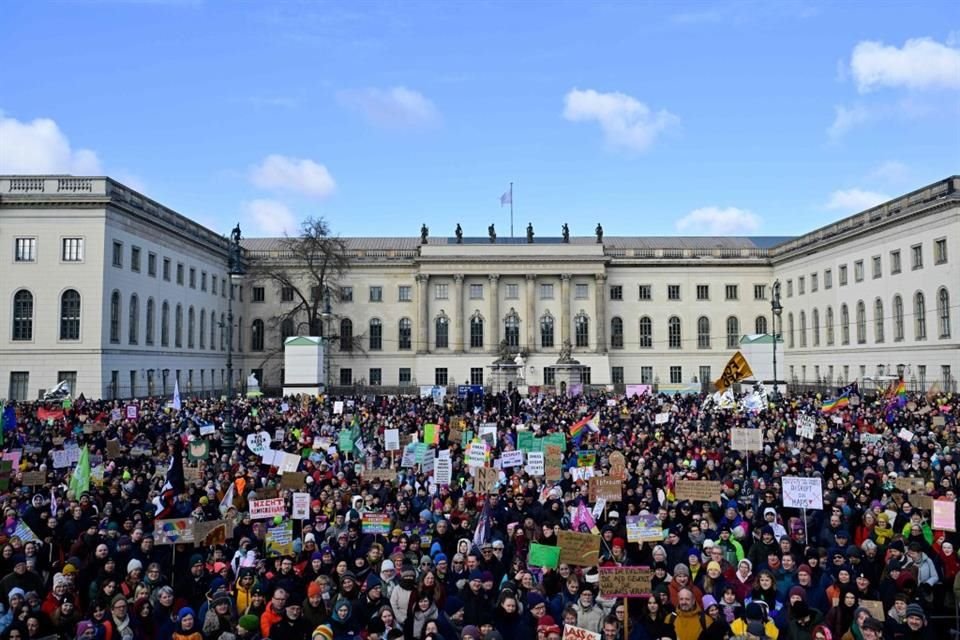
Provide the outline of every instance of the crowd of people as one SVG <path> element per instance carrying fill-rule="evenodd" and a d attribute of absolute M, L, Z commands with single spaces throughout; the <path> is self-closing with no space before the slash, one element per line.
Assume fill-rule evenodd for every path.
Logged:
<path fill-rule="evenodd" d="M 801 394 L 756 404 L 724 406 L 696 395 L 633 395 L 598 392 L 574 397 L 495 395 L 473 399 L 392 396 L 184 399 L 177 410 L 165 399 L 9 404 L 4 409 L 0 495 L 5 518 L 0 550 L 0 639 L 76 638 L 80 640 L 384 640 L 561 640 L 565 626 L 627 640 L 865 640 L 945 637 L 955 626 L 958 574 L 956 521 L 958 395 L 935 392 L 911 395 L 892 410 L 885 397 L 866 397 L 826 413 L 818 396 Z M 530 562 L 533 545 L 555 546 L 562 530 L 595 532 L 599 566 Z M 553 434 L 563 434 L 562 468 L 502 467 L 503 455 L 531 443 Z M 621 599 L 604 592 L 600 572 L 617 566 L 649 567 L 650 592 Z M 823 510 L 784 507 L 782 477 L 821 477 Z M 608 476 L 615 451 L 626 461 L 621 497 L 596 510 L 589 493 L 590 476 Z M 714 500 L 676 500 L 679 480 L 717 480 L 722 488 Z M 634 542 L 627 531 L 627 520 L 655 514 L 663 539 Z M 484 434 L 487 467 L 498 467 L 495 486 L 480 479 L 466 452 Z M 178 519 L 196 524 L 224 521 L 226 526 L 202 540 L 160 526 Z M 759 429 L 763 450 L 748 453 L 731 449 L 731 428 Z M 280 498 L 285 514 L 261 519 L 250 503 Z M 450 458 L 450 481 L 437 484 L 432 460 Z M 263 462 L 262 444 L 300 459 Z M 937 530 L 931 516 L 932 499 L 950 502 Z M 309 494 L 309 507 L 295 519 L 294 494 Z M 293 532 L 280 546 L 269 541 L 271 529 Z M 582 466 L 585 452 L 596 452 L 588 471 Z M 387 440 L 399 433 L 400 449 Z"/>

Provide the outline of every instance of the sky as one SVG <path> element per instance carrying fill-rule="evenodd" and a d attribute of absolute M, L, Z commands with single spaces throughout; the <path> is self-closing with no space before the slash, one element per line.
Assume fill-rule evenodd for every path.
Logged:
<path fill-rule="evenodd" d="M 791 235 L 803 233 L 960 171 L 960 11 L 954 1 L 896 2 L 608 2 L 476 1 L 223 2 L 212 0 L 6 0 L 0 56 L 0 173 L 65 173 L 110 176 L 225 235 L 239 221 L 246 237 L 294 234 L 307 216 L 322 216 L 342 236 L 416 236 L 424 222 L 434 236 L 451 236 L 458 222 L 467 236 L 485 236 L 491 222 L 501 237 L 509 235 L 511 207 L 500 204 L 512 181 L 516 236 L 531 222 L 538 236 L 558 236 L 565 221 L 574 235 L 590 235 L 599 221 L 608 235 Z"/>

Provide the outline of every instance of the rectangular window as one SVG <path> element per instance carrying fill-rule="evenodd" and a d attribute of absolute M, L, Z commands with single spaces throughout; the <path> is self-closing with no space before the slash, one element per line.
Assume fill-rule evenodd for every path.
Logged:
<path fill-rule="evenodd" d="M 872 278 L 877 279 L 882 277 L 882 264 L 880 256 L 873 256 L 872 259 Z"/>
<path fill-rule="evenodd" d="M 265 302 L 265 287 L 261 286 L 254 286 L 252 290 L 252 302 L 257 303 L 261 303 Z"/>
<path fill-rule="evenodd" d="M 407 367 L 400 367 L 398 373 L 398 378 L 399 384 L 404 385 L 410 384 L 412 379 L 411 374 L 411 368 Z"/>
<path fill-rule="evenodd" d="M 941 374 L 942 386 L 947 389 L 952 388 L 953 382 L 951 372 L 951 365 L 941 365 Z"/>
<path fill-rule="evenodd" d="M 554 295 L 554 285 L 549 283 L 545 283 L 540 285 L 540 299 L 553 299 Z"/>
<path fill-rule="evenodd" d="M 818 291 L 819 287 L 819 275 L 816 273 L 812 273 L 810 276 L 811 293 Z"/>
<path fill-rule="evenodd" d="M 589 298 L 589 288 L 587 284 L 581 283 L 575 283 L 575 299 L 584 300 Z"/>
<path fill-rule="evenodd" d="M 483 385 L 484 371 L 482 367 L 472 367 L 470 370 L 470 385 Z"/>
<path fill-rule="evenodd" d="M 654 380 L 653 375 L 653 366 L 641 366 L 641 384 L 645 384 L 649 385 L 653 384 Z"/>
<path fill-rule="evenodd" d="M 923 262 L 922 245 L 917 245 L 911 246 L 912 265 L 912 269 L 915 270 L 921 269 L 923 266 Z"/>
<path fill-rule="evenodd" d="M 738 285 L 731 285 L 729 284 L 725 286 L 725 299 L 729 301 L 730 300 L 738 300 Z"/>
<path fill-rule="evenodd" d="M 400 285 L 398 288 L 398 301 L 403 302 L 408 302 L 412 301 L 412 287 L 409 285 Z"/>
<path fill-rule="evenodd" d="M 15 262 L 36 262 L 36 250 L 37 238 L 15 238 Z"/>
<path fill-rule="evenodd" d="M 122 267 L 123 265 L 122 259 L 123 255 L 123 246 L 122 242 L 114 241 L 112 245 L 112 265 L 116 267 Z"/>
<path fill-rule="evenodd" d="M 342 286 L 339 288 L 340 302 L 353 302 L 353 286 Z M 382 297 L 382 291 L 381 293 L 381 299 Z"/>
<path fill-rule="evenodd" d="M 613 366 L 611 369 L 611 376 L 613 384 L 624 384 L 624 368 L 621 366 Z"/>
<path fill-rule="evenodd" d="M 28 400 L 29 382 L 29 372 L 24 372 L 12 371 L 10 375 L 8 397 L 9 400 L 20 402 L 24 402 Z"/>
<path fill-rule="evenodd" d="M 696 286 L 696 290 L 697 300 L 705 301 L 709 299 L 709 285 L 703 284 Z"/>
<path fill-rule="evenodd" d="M 827 268 L 824 272 L 824 288 L 830 290 L 828 289 L 832 289 L 832 270 Z"/>
<path fill-rule="evenodd" d="M 592 375 L 590 367 L 581 367 L 581 384 L 588 385 L 592 384 Z"/>
<path fill-rule="evenodd" d="M 448 383 L 448 369 L 444 367 L 435 368 L 435 379 L 434 384 L 437 386 L 446 386 Z"/>
<path fill-rule="evenodd" d="M 669 370 L 670 384 L 680 384 L 682 381 L 682 366 L 670 366 Z"/>
<path fill-rule="evenodd" d="M 59 371 L 57 375 L 57 380 L 58 384 L 61 382 L 66 382 L 69 390 L 69 394 L 71 397 L 76 395 L 76 391 L 77 371 Z"/>
<path fill-rule="evenodd" d="M 555 375 L 556 371 L 554 367 L 548 367 L 543 368 L 544 380 L 544 386 L 551 386 L 555 385 Z"/>
<path fill-rule="evenodd" d="M 648 301 L 652 300 L 652 285 L 646 284 L 640 284 L 639 287 L 639 293 L 638 297 L 640 301 Z"/>
<path fill-rule="evenodd" d="M 766 284 L 754 284 L 754 300 L 766 300 Z"/>
<path fill-rule="evenodd" d="M 901 261 L 901 254 L 900 250 L 895 250 L 890 252 L 890 270 L 891 274 L 897 274 L 901 273 L 902 268 Z"/>
<path fill-rule="evenodd" d="M 176 283 L 182 286 L 184 283 L 185 268 L 183 263 L 178 263 L 176 273 Z"/>
<path fill-rule="evenodd" d="M 798 279 L 798 295 L 805 295 L 805 277 L 801 275 Z"/>
<path fill-rule="evenodd" d="M 672 300 L 676 301 L 681 299 L 680 292 L 680 285 L 668 285 L 668 300 Z"/>
<path fill-rule="evenodd" d="M 207 291 L 207 271 L 200 271 L 200 291 Z"/>
<path fill-rule="evenodd" d="M 793 296 L 793 281 L 791 280 L 787 280 L 786 284 L 787 286 L 787 290 L 786 294 L 788 298 Z"/>
<path fill-rule="evenodd" d="M 382 386 L 382 368 L 369 368 L 369 384 L 372 386 Z"/>
<path fill-rule="evenodd" d="M 519 285 L 515 283 L 509 283 L 505 285 L 505 293 L 504 297 L 508 300 L 514 300 L 519 299 Z"/>
<path fill-rule="evenodd" d="M 382 286 L 370 286 L 369 291 L 369 302 L 382 302 L 383 298 L 382 293 Z M 350 297 L 352 301 L 352 299 L 352 288 Z"/>
<path fill-rule="evenodd" d="M 211 275 L 211 291 L 212 295 L 216 296 L 218 292 L 218 277 L 215 275 Z"/>
<path fill-rule="evenodd" d="M 435 286 L 435 300 L 447 300 L 449 297 L 449 288 L 448 284 L 442 283 L 436 283 Z"/>
<path fill-rule="evenodd" d="M 470 299 L 475 300 L 483 300 L 483 284 L 470 284 L 469 291 Z"/>
<path fill-rule="evenodd" d="M 163 258 L 163 279 L 170 283 L 170 258 Z"/>
<path fill-rule="evenodd" d="M 848 283 L 848 268 L 845 264 L 839 266 L 839 273 L 838 278 L 839 282 L 839 286 L 846 286 Z"/>
<path fill-rule="evenodd" d="M 156 277 L 157 273 L 157 255 L 152 252 L 148 253 L 147 267 L 148 277 Z"/>
<path fill-rule="evenodd" d="M 610 294 L 610 300 L 615 301 L 623 301 L 623 289 L 622 285 L 611 285 L 609 290 Z"/>
<path fill-rule="evenodd" d="M 294 298 L 294 287 L 285 286 L 281 288 L 281 302 L 293 302 Z"/>
<path fill-rule="evenodd" d="M 196 286 L 196 269 L 191 267 L 189 270 L 189 287 L 195 290 Z"/>
<path fill-rule="evenodd" d="M 352 368 L 341 368 L 339 372 L 339 381 L 340 385 L 344 386 L 353 385 Z"/>
<path fill-rule="evenodd" d="M 934 256 L 935 264 L 942 264 L 947 262 L 947 242 L 946 238 L 941 238 L 934 241 Z"/>
<path fill-rule="evenodd" d="M 83 260 L 83 238 L 62 238 L 62 247 L 61 258 L 63 262 L 79 262 Z"/>
<path fill-rule="evenodd" d="M 711 370 L 711 366 L 699 366 L 699 382 L 702 384 L 707 384 L 712 382 Z"/>
<path fill-rule="evenodd" d="M 141 251 L 140 247 L 132 246 L 131 249 L 131 258 L 130 256 L 131 270 L 134 272 L 141 272 Z"/>

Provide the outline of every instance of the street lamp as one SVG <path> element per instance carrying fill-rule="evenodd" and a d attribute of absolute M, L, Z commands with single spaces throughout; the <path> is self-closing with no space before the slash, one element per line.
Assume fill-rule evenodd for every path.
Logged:
<path fill-rule="evenodd" d="M 329 325 L 333 315 L 332 313 L 329 288 L 325 287 L 323 292 L 324 298 L 323 308 L 320 315 L 321 320 L 320 327 L 320 335 L 324 352 L 324 360 L 323 364 L 324 372 L 324 383 L 325 387 L 331 386 L 330 373 L 330 354 L 329 341 L 333 337 Z"/>
<path fill-rule="evenodd" d="M 230 280 L 230 289 L 228 297 L 227 332 L 227 411 L 224 423 L 224 431 L 222 440 L 225 451 L 232 451 L 236 442 L 232 411 L 233 389 L 233 324 L 234 320 L 232 304 L 235 288 L 242 280 L 244 274 L 240 254 L 240 243 L 241 233 L 239 223 L 234 229 L 231 235 L 231 242 L 228 254 L 228 269 Z"/>
<path fill-rule="evenodd" d="M 777 279 L 772 286 L 772 294 L 771 303 L 772 319 L 773 341 L 773 378 L 774 388 L 773 397 L 775 401 L 779 399 L 779 391 L 777 379 L 777 370 L 776 351 L 778 336 L 778 332 L 777 327 L 783 311 L 780 294 L 781 284 Z"/>

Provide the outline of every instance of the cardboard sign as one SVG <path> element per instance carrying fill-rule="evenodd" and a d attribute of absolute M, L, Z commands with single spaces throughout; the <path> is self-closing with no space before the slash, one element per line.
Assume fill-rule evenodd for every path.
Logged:
<path fill-rule="evenodd" d="M 194 530 L 195 544 L 203 546 L 210 546 L 222 544 L 233 537 L 233 525 L 231 521 L 224 520 L 206 522 L 200 521 L 194 523 Z"/>
<path fill-rule="evenodd" d="M 138 420 L 139 416 L 139 408 L 135 405 L 127 405 L 125 409 L 126 411 L 126 418 L 129 420 Z"/>
<path fill-rule="evenodd" d="M 955 520 L 956 510 L 956 504 L 955 500 L 949 500 L 942 499 L 932 501 L 932 525 L 934 529 L 939 530 L 952 532 L 956 532 L 956 524 Z"/>
<path fill-rule="evenodd" d="M 283 499 L 279 498 L 272 498 L 263 500 L 252 500 L 249 502 L 250 510 L 250 516 L 251 520 L 272 518 L 278 516 L 282 516 L 286 515 L 286 510 Z"/>
<path fill-rule="evenodd" d="M 187 543 L 191 543 L 195 542 L 194 533 L 195 522 L 193 518 L 176 518 L 174 519 L 156 520 L 154 523 L 154 545 L 169 545 Z"/>
<path fill-rule="evenodd" d="M 388 429 L 384 431 L 384 436 L 385 450 L 388 451 L 400 450 L 400 438 L 398 429 Z"/>
<path fill-rule="evenodd" d="M 634 542 L 638 543 L 647 541 L 654 542 L 661 542 L 664 538 L 662 523 L 658 517 L 654 514 L 646 514 L 642 515 L 630 515 L 626 516 L 626 526 L 628 542 Z"/>
<path fill-rule="evenodd" d="M 783 503 L 785 507 L 808 509 L 823 509 L 822 480 L 818 477 L 790 477 L 784 476 L 782 480 L 783 496 Z"/>
<path fill-rule="evenodd" d="M 921 477 L 905 476 L 896 478 L 894 483 L 896 488 L 906 493 L 917 492 L 921 492 L 925 490 L 925 479 Z"/>
<path fill-rule="evenodd" d="M 610 454 L 609 458 L 610 466 L 609 477 L 623 481 L 627 481 L 627 473 L 625 464 L 625 458 L 621 452 L 615 452 Z"/>
<path fill-rule="evenodd" d="M 909 501 L 914 507 L 923 511 L 932 511 L 934 499 L 930 496 L 921 494 L 913 494 L 909 496 Z"/>
<path fill-rule="evenodd" d="M 523 451 L 518 450 L 516 451 L 507 451 L 503 453 L 502 460 L 502 464 L 503 468 L 508 468 L 519 467 L 523 465 Z"/>
<path fill-rule="evenodd" d="M 731 449 L 735 451 L 746 452 L 753 452 L 762 451 L 763 447 L 763 435 L 761 429 L 732 428 L 730 432 L 731 436 Z"/>
<path fill-rule="evenodd" d="M 598 566 L 601 536 L 587 533 L 576 533 L 571 531 L 561 530 L 557 532 L 557 544 L 560 549 L 559 562 L 579 566 Z"/>
<path fill-rule="evenodd" d="M 632 597 L 650 594 L 652 590 L 652 571 L 642 567 L 599 567 L 599 582 L 601 595 L 608 598 Z"/>
<path fill-rule="evenodd" d="M 934 416 L 932 419 L 932 425 L 936 427 L 937 426 L 945 426 L 945 417 L 943 416 Z"/>
<path fill-rule="evenodd" d="M 543 545 L 536 543 L 531 543 L 529 548 L 527 565 L 532 566 L 555 569 L 558 567 L 561 548 L 554 546 Z"/>
<path fill-rule="evenodd" d="M 498 474 L 497 470 L 491 467 L 477 467 L 475 471 L 475 490 L 479 493 L 487 494 L 496 490 L 498 479 Z"/>
<path fill-rule="evenodd" d="M 859 600 L 858 606 L 864 607 L 866 609 L 870 612 L 871 617 L 881 622 L 885 620 L 883 602 L 878 600 Z"/>
<path fill-rule="evenodd" d="M 297 490 L 302 489 L 306 483 L 307 473 L 303 472 L 286 472 L 282 474 L 280 482 L 280 488 L 286 489 Z"/>
<path fill-rule="evenodd" d="M 277 526 L 268 528 L 264 538 L 266 553 L 267 557 L 275 557 L 290 556 L 294 555 L 293 536 L 293 524 L 292 520 L 289 520 Z"/>
<path fill-rule="evenodd" d="M 309 493 L 301 492 L 297 492 L 292 494 L 292 509 L 291 518 L 297 520 L 304 520 L 309 519 L 311 498 Z"/>
<path fill-rule="evenodd" d="M 578 627 L 570 625 L 564 625 L 562 640 L 601 640 L 601 635 L 602 634 Z"/>
<path fill-rule="evenodd" d="M 395 481 L 397 477 L 397 472 L 392 469 L 364 469 L 361 473 L 362 478 L 371 481 L 378 479 L 384 482 Z"/>
<path fill-rule="evenodd" d="M 688 500 L 692 501 L 721 502 L 721 481 L 693 480 L 677 480 L 675 486 L 675 493 L 677 501 L 681 501 Z"/>
<path fill-rule="evenodd" d="M 545 479 L 549 482 L 556 482 L 560 480 L 562 476 L 563 453 L 560 447 L 553 445 L 545 445 L 544 465 L 545 469 Z"/>
<path fill-rule="evenodd" d="M 608 502 L 618 502 L 622 500 L 622 495 L 623 485 L 622 481 L 606 477 L 594 477 L 589 479 L 589 498 L 590 502 L 595 502 L 602 497 Z"/>

